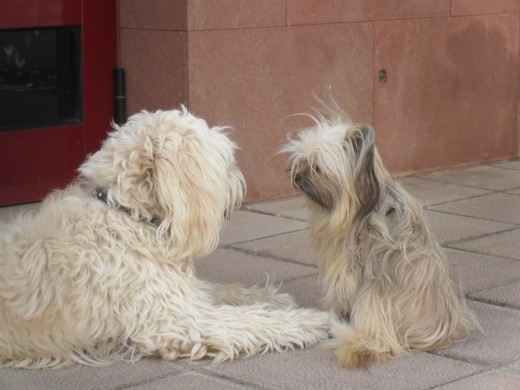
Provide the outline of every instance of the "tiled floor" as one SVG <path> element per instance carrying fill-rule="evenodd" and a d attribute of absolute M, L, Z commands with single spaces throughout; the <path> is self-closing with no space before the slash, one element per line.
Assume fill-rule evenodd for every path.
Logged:
<path fill-rule="evenodd" d="M 38 371 L 0 370 L 0 390 L 69 389 L 298 389 L 520 389 L 520 160 L 463 169 L 439 172 L 404 178 L 400 180 L 411 193 L 425 202 L 428 217 L 435 233 L 445 248 L 455 270 L 459 274 L 471 307 L 478 316 L 485 334 L 472 334 L 468 340 L 457 343 L 449 349 L 428 353 L 415 353 L 380 366 L 372 366 L 365 370 L 345 370 L 338 367 L 333 352 L 319 347 L 284 353 L 270 353 L 245 360 L 216 364 L 207 361 L 192 363 L 186 361 L 168 362 L 149 358 L 133 363 L 119 363 L 104 367 L 76 366 L 60 370 Z M 309 237 L 307 213 L 301 198 L 288 198 L 246 205 L 234 215 L 223 233 L 220 248 L 208 258 L 196 261 L 199 276 L 213 281 L 264 284 L 268 274 L 270 282 L 283 282 L 281 291 L 292 293 L 300 305 L 316 307 L 320 305 L 320 287 Z M 0 218 L 6 218 L 14 209 L 0 209 Z"/>

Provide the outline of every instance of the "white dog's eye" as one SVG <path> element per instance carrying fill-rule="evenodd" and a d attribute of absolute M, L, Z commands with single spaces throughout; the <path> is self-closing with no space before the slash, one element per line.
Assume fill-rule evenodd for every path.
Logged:
<path fill-rule="evenodd" d="M 318 174 L 319 174 L 321 170 L 320 169 L 319 165 L 315 163 L 313 165 L 312 163 L 312 168 L 313 172 L 317 173 Z"/>

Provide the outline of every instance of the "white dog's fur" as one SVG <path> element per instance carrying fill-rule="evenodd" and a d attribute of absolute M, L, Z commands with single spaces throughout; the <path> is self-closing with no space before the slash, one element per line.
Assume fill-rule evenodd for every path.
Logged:
<path fill-rule="evenodd" d="M 317 262 L 324 285 L 325 305 L 350 321 L 349 325 L 339 325 L 332 331 L 336 337 L 330 344 L 335 347 L 342 367 L 360 367 L 372 362 L 381 362 L 391 357 L 405 354 L 411 350 L 428 350 L 448 346 L 452 341 L 465 337 L 471 329 L 479 328 L 474 316 L 466 307 L 464 297 L 449 271 L 447 262 L 438 243 L 431 234 L 425 222 L 421 205 L 393 180 L 385 168 L 376 149 L 374 130 L 367 126 L 354 125 L 340 109 L 336 107 L 330 110 L 330 119 L 319 114 L 314 120 L 317 125 L 301 132 L 298 138 L 289 142 L 282 150 L 290 154 L 293 185 L 308 197 L 312 215 L 312 235 L 317 251 Z"/>
<path fill-rule="evenodd" d="M 115 128 L 98 152 L 89 157 L 79 170 L 79 178 L 65 189 L 51 193 L 34 213 L 27 213 L 0 227 L 0 366 L 31 368 L 60 367 L 76 362 L 87 364 L 102 364 L 119 359 L 133 359 L 154 354 L 168 360 L 183 357 L 197 359 L 208 356 L 220 361 L 272 350 L 278 351 L 311 345 L 328 336 L 331 315 L 317 310 L 298 308 L 288 295 L 276 294 L 274 289 L 215 284 L 199 280 L 194 275 L 192 257 L 207 255 L 216 247 L 225 215 L 242 200 L 245 180 L 235 164 L 234 145 L 219 127 L 209 128 L 205 121 L 183 110 L 142 112 L 131 117 L 124 126 Z"/>

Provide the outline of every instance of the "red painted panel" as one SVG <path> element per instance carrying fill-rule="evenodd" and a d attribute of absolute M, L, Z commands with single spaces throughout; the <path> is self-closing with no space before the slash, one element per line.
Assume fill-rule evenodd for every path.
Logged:
<path fill-rule="evenodd" d="M 80 25 L 82 22 L 82 0 L 0 0 L 0 29 L 38 27 L 53 26 Z M 106 2 L 111 4 L 111 1 Z"/>
<path fill-rule="evenodd" d="M 8 133 L 0 133 L 0 205 L 23 203 L 41 199 L 50 189 L 62 187 L 74 177 L 75 171 L 82 160 L 85 152 L 84 143 L 84 125 L 22 131 Z"/>
<path fill-rule="evenodd" d="M 113 116 L 113 70 L 116 65 L 116 0 L 0 0 L 0 29 L 57 26 L 81 25 L 83 42 L 83 78 L 84 124 L 50 128 L 0 132 L 0 206 L 39 200 L 52 189 L 62 187 L 73 179 L 76 174 L 76 170 L 87 154 L 96 150 L 110 128 L 110 122 Z"/>
<path fill-rule="evenodd" d="M 113 98 L 113 71 L 117 64 L 117 50 L 116 31 L 117 25 L 116 0 L 85 0 L 83 11 L 84 22 L 83 26 L 84 38 L 83 44 L 84 54 L 84 111 L 87 125 L 86 140 L 86 151 L 90 153 L 98 149 L 101 141 L 105 138 L 110 128 L 110 122 L 113 118 L 113 109 L 114 105 Z"/>
<path fill-rule="evenodd" d="M 2 29 L 23 27 L 26 26 L 34 26 L 36 21 L 36 4 L 37 0 L 2 0 L 0 3 L 0 28 Z"/>
<path fill-rule="evenodd" d="M 82 22 L 82 1 L 76 0 L 71 1 L 69 0 L 36 0 L 36 23 L 42 26 L 71 25 L 80 25 Z M 88 2 L 91 0 L 84 0 L 84 2 Z M 110 1 L 106 3 L 110 5 Z"/>

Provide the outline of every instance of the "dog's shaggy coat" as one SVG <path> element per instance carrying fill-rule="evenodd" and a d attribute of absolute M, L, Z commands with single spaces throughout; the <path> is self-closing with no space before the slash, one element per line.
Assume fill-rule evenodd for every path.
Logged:
<path fill-rule="evenodd" d="M 208 356 L 220 361 L 272 350 L 280 350 L 311 345 L 328 336 L 331 315 L 317 310 L 298 308 L 288 295 L 276 294 L 274 289 L 215 284 L 199 280 L 194 274 L 192 258 L 210 253 L 216 246 L 225 216 L 242 200 L 245 180 L 235 164 L 234 145 L 220 127 L 209 128 L 205 121 L 183 110 L 142 112 L 131 117 L 124 126 L 115 128 L 98 152 L 89 157 L 80 168 L 78 179 L 66 188 L 50 193 L 35 212 L 17 216 L 14 220 L 0 226 L 0 366 L 31 368 L 60 367 L 74 363 L 101 364 L 120 359 L 134 359 L 148 355 L 156 355 L 168 360 L 183 357 L 197 359 Z"/>
<path fill-rule="evenodd" d="M 393 180 L 383 165 L 375 146 L 375 134 L 373 128 L 353 124 L 341 110 L 332 108 L 329 119 L 320 114 L 312 118 L 316 124 L 313 128 L 303 130 L 297 139 L 288 142 L 281 151 L 290 153 L 292 183 L 307 196 L 312 213 L 312 234 L 317 253 L 317 261 L 325 291 L 324 304 L 349 321 L 349 325 L 340 324 L 334 329 L 335 339 L 330 343 L 336 348 L 341 365 L 347 367 L 360 367 L 372 362 L 382 362 L 392 356 L 402 355 L 411 350 L 428 350 L 448 346 L 453 341 L 464 337 L 473 328 L 478 326 L 472 313 L 467 310 L 460 289 L 448 271 L 447 262 L 440 248 L 425 223 L 421 205 Z"/>

